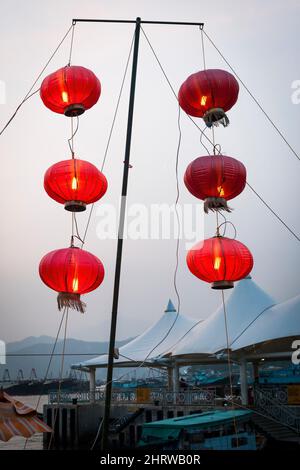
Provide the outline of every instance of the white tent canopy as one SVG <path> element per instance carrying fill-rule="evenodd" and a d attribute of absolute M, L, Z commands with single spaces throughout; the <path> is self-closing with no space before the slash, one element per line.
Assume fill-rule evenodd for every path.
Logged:
<path fill-rule="evenodd" d="M 284 302 L 280 303 L 265 311 L 232 345 L 233 350 L 245 348 L 253 344 L 260 344 L 266 342 L 279 340 L 285 338 L 295 337 L 300 335 L 300 295 L 299 295 Z"/>
<path fill-rule="evenodd" d="M 229 342 L 229 347 L 233 352 L 242 353 L 248 348 L 253 350 L 252 346 L 260 344 L 263 351 L 267 348 L 271 352 L 282 351 L 285 346 L 292 342 L 282 340 L 300 335 L 300 295 L 282 303 L 276 304 L 272 298 L 265 292 L 248 276 L 237 284 L 225 304 Z M 223 303 L 217 311 L 195 327 L 178 345 L 168 352 L 175 358 L 194 358 L 203 355 L 213 355 L 227 349 L 224 310 Z M 291 344 L 287 350 L 291 351 Z"/>
<path fill-rule="evenodd" d="M 275 304 L 275 301 L 267 294 L 248 276 L 248 277 L 237 283 L 225 304 L 226 304 L 226 311 L 229 341 L 230 344 L 267 308 Z M 171 351 L 173 356 L 195 354 L 214 354 L 227 348 L 226 335 L 223 304 L 217 310 L 196 327 Z"/>
<path fill-rule="evenodd" d="M 173 346 L 199 322 L 196 320 L 182 314 L 178 314 L 170 299 L 168 305 L 162 317 L 142 334 L 123 346 L 119 348 L 119 359 L 114 360 L 114 364 L 119 367 L 132 367 L 145 361 L 145 365 L 150 362 L 153 358 L 163 354 L 173 348 Z M 72 366 L 72 368 L 95 368 L 106 367 L 108 362 L 108 355 L 105 354 Z"/>
<path fill-rule="evenodd" d="M 292 352 L 290 339 L 300 335 L 300 295 L 278 304 L 248 276 L 236 284 L 225 303 L 228 332 L 229 346 L 233 353 L 252 356 L 267 352 L 274 356 L 282 352 L 282 357 Z M 189 362 L 201 361 L 205 356 L 209 362 L 215 362 L 221 353 L 227 349 L 227 345 L 223 304 L 211 315 L 204 320 L 198 321 L 178 313 L 170 300 L 162 318 L 142 334 L 119 349 L 119 358 L 114 361 L 115 365 L 121 367 L 133 367 L 142 363 L 146 364 L 166 364 L 170 361 Z M 107 367 L 108 355 L 102 355 L 71 367 L 76 368 L 90 368 Z"/>

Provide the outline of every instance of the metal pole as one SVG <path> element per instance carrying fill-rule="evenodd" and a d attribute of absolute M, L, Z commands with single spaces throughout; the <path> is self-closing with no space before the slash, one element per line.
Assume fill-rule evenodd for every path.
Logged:
<path fill-rule="evenodd" d="M 105 403 L 103 423 L 101 443 L 101 450 L 106 450 L 108 442 L 109 425 L 111 401 L 113 370 L 114 353 L 117 319 L 120 279 L 122 258 L 123 240 L 125 214 L 129 167 L 132 130 L 135 93 L 137 69 L 141 18 L 137 17 L 136 22 L 134 44 L 132 67 L 131 82 L 129 103 L 127 129 L 125 152 L 124 168 L 123 173 L 122 191 L 120 213 L 116 259 L 114 285 L 112 309 L 109 351 L 107 374 L 107 381 L 105 397 Z"/>
<path fill-rule="evenodd" d="M 201 28 L 205 27 L 203 22 L 185 22 L 163 21 L 154 21 L 142 20 L 141 19 L 140 24 L 162 25 L 189 26 L 198 26 Z M 90 19 L 74 18 L 72 21 L 73 25 L 77 23 L 83 22 L 92 23 L 116 23 L 125 24 L 136 23 L 136 20 L 131 20 L 109 19 Z"/>

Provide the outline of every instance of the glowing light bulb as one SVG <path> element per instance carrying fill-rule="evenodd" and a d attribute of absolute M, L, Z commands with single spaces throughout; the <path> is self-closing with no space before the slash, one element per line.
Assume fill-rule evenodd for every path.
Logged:
<path fill-rule="evenodd" d="M 201 103 L 200 101 L 201 106 L 205 106 L 206 105 L 207 97 L 208 96 L 202 96 L 201 99 Z"/>
<path fill-rule="evenodd" d="M 62 91 L 62 99 L 64 103 L 67 103 L 69 101 L 68 94 L 66 91 Z"/>
<path fill-rule="evenodd" d="M 78 290 L 78 278 L 74 278 L 73 281 L 72 286 L 73 292 L 79 291 Z"/>
<path fill-rule="evenodd" d="M 217 270 L 220 268 L 221 262 L 221 257 L 217 256 L 216 258 L 215 256 L 214 265 L 214 269 Z"/>
<path fill-rule="evenodd" d="M 72 190 L 74 190 L 78 189 L 78 181 L 76 177 L 74 176 L 72 179 L 72 181 L 71 186 Z"/>
<path fill-rule="evenodd" d="M 224 188 L 223 190 L 222 186 L 218 186 L 220 187 L 217 187 L 218 192 L 220 197 L 223 197 L 224 195 Z"/>

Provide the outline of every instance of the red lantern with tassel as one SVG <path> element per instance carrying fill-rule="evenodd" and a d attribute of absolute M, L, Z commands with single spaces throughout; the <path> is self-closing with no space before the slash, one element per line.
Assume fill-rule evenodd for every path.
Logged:
<path fill-rule="evenodd" d="M 45 106 L 54 112 L 68 116 L 78 116 L 82 114 L 88 109 L 95 105 L 99 98 L 101 93 L 101 85 L 99 80 L 91 70 L 81 66 L 65 66 L 46 77 L 41 84 L 40 95 Z"/>
<path fill-rule="evenodd" d="M 178 96 L 179 104 L 184 111 L 191 116 L 203 118 L 208 128 L 221 122 L 224 127 L 230 123 L 226 113 L 237 101 L 239 90 L 239 84 L 233 75 L 226 71 L 218 69 L 207 69 L 193 74 L 187 78 L 180 88 Z"/>
<path fill-rule="evenodd" d="M 205 156 L 199 157 L 189 164 L 185 172 L 184 181 L 189 192 L 199 199 L 204 200 L 204 209 L 206 213 L 210 210 L 222 210 L 231 211 L 227 204 L 227 201 L 239 195 L 244 189 L 246 182 L 246 168 L 241 162 L 231 157 L 222 155 L 215 155 L 213 156 Z"/>
<path fill-rule="evenodd" d="M 42 259 L 39 266 L 39 273 L 42 280 L 47 286 L 59 293 L 57 298 L 59 311 L 64 307 L 68 307 L 79 311 L 83 313 L 85 310 L 85 304 L 80 300 L 80 295 L 85 294 L 94 290 L 101 284 L 104 278 L 104 268 L 102 262 L 95 256 L 89 252 L 76 247 L 71 246 L 70 248 L 59 249 L 46 254 Z"/>
<path fill-rule="evenodd" d="M 86 210 L 86 205 L 98 201 L 105 193 L 107 189 L 107 181 L 104 175 L 92 164 L 86 161 L 74 158 L 74 159 L 65 160 L 52 165 L 46 172 L 44 178 L 44 188 L 49 196 L 56 201 L 64 205 L 66 210 L 74 212 L 80 212 Z"/>
<path fill-rule="evenodd" d="M 247 276 L 251 271 L 253 267 L 253 258 L 249 249 L 243 244 L 236 240 L 220 236 L 216 236 L 198 243 L 187 253 L 187 264 L 190 271 L 197 277 L 206 282 L 211 283 L 213 289 L 227 289 L 233 287 L 233 283 Z"/>

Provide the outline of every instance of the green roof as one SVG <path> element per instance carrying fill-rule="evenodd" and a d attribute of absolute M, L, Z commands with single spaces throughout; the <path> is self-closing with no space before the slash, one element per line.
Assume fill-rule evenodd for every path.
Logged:
<path fill-rule="evenodd" d="M 156 428 L 154 429 L 163 428 L 174 429 L 191 427 L 204 428 L 215 426 L 219 426 L 222 424 L 234 419 L 241 420 L 248 419 L 252 413 L 252 411 L 244 410 L 218 410 L 212 411 L 204 412 L 200 414 L 196 414 L 185 416 L 169 419 L 147 423 L 143 423 L 143 429 Z"/>
<path fill-rule="evenodd" d="M 137 446 L 143 446 L 159 444 L 176 440 L 178 439 L 182 429 L 195 428 L 197 430 L 204 429 L 220 428 L 221 425 L 230 424 L 230 421 L 237 420 L 237 421 L 246 420 L 252 415 L 252 411 L 242 410 L 219 410 L 215 411 L 211 411 L 169 419 L 143 424 L 142 436 Z"/>

